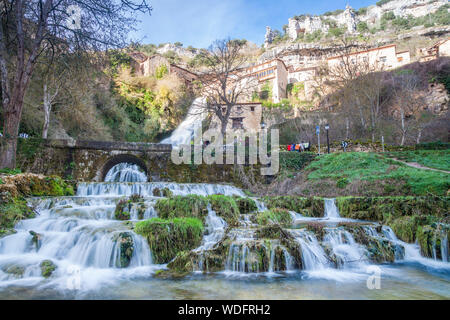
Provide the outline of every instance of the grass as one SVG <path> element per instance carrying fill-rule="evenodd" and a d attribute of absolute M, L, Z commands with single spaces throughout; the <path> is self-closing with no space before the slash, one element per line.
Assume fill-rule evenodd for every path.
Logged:
<path fill-rule="evenodd" d="M 423 166 L 436 169 L 450 171 L 450 150 L 418 150 L 416 151 L 390 152 L 386 155 L 391 158 L 395 158 L 402 161 L 409 162 L 415 162 L 420 164 Z"/>
<path fill-rule="evenodd" d="M 336 181 L 347 179 L 349 183 L 359 180 L 374 181 L 389 180 L 404 183 L 404 193 L 412 195 L 426 195 L 429 193 L 440 195 L 445 195 L 448 191 L 450 187 L 450 174 L 413 168 L 402 164 L 393 160 L 374 153 L 337 153 L 321 156 L 305 169 L 309 171 L 308 180 L 332 179 Z"/>

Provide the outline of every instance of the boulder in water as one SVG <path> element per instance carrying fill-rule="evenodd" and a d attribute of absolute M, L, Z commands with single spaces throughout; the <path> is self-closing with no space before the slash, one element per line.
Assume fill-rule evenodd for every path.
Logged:
<path fill-rule="evenodd" d="M 42 276 L 45 278 L 50 278 L 54 272 L 57 268 L 57 266 L 50 260 L 45 260 L 40 263 L 41 272 Z"/>
<path fill-rule="evenodd" d="M 125 268 L 129 267 L 134 253 L 134 241 L 132 236 L 128 233 L 121 233 L 118 238 L 117 240 L 120 246 L 120 256 L 119 258 L 117 267 L 121 268 Z"/>
<path fill-rule="evenodd" d="M 17 265 L 8 265 L 4 267 L 1 270 L 7 274 L 13 275 L 14 277 L 19 279 L 22 278 L 25 272 L 25 268 L 23 266 Z"/>

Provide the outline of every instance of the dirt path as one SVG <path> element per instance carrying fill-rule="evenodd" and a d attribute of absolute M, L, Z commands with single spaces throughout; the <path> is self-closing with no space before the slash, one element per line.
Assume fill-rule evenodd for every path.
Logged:
<path fill-rule="evenodd" d="M 426 170 L 440 172 L 450 174 L 450 171 L 443 170 L 427 167 L 415 162 L 406 162 L 395 158 L 391 158 L 391 159 L 404 164 L 410 167 Z"/>

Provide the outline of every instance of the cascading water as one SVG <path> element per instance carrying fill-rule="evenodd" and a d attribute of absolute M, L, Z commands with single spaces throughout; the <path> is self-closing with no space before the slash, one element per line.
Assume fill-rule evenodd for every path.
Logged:
<path fill-rule="evenodd" d="M 126 163 L 120 163 L 112 168 L 107 174 L 105 178 L 105 182 L 148 182 L 147 177 L 144 171 L 137 165 Z"/>
<path fill-rule="evenodd" d="M 43 283 L 41 266 L 43 262 L 51 263 L 56 268 L 49 282 L 62 289 L 66 289 L 66 280 L 72 276 L 73 270 L 78 270 L 81 278 L 81 289 L 92 289 L 99 280 L 109 282 L 116 278 L 136 276 L 142 274 L 148 275 L 160 267 L 153 265 L 151 252 L 146 240 L 132 231 L 129 223 L 115 220 L 115 208 L 119 201 L 127 196 L 138 194 L 142 197 L 139 203 L 132 203 L 128 209 L 132 221 L 147 219 L 156 217 L 154 190 L 168 188 L 176 195 L 196 194 L 205 196 L 218 194 L 243 196 L 243 192 L 233 186 L 205 184 L 148 183 L 145 174 L 138 166 L 126 163 L 122 163 L 115 166 L 108 172 L 104 183 L 80 183 L 77 192 L 77 196 L 46 199 L 29 199 L 39 216 L 34 219 L 21 221 L 16 227 L 16 233 L 0 239 L 0 286 L 7 286 L 18 281 L 22 283 Z M 207 250 L 216 244 L 224 235 L 226 224 L 209 206 L 209 213 L 206 220 L 207 230 L 202 246 L 199 250 Z"/>
<path fill-rule="evenodd" d="M 184 196 L 194 194 L 204 196 L 219 194 L 230 196 L 245 196 L 241 190 L 235 187 L 227 185 L 207 184 L 183 184 L 164 182 L 134 183 L 122 182 L 114 183 L 80 183 L 78 186 L 78 190 L 77 194 L 80 196 L 128 196 L 138 194 L 144 197 L 151 197 L 155 196 L 155 190 L 169 189 L 174 195 L 179 195 Z"/>
<path fill-rule="evenodd" d="M 325 199 L 325 218 L 330 219 L 338 219 L 342 218 L 340 216 L 339 211 L 336 205 L 336 200 L 334 199 Z"/>
<path fill-rule="evenodd" d="M 185 119 L 173 133 L 170 137 L 166 139 L 161 142 L 163 144 L 170 144 L 174 146 L 185 145 L 189 145 L 197 130 L 201 128 L 203 120 L 205 119 L 207 114 L 206 107 L 206 98 L 197 98 L 191 106 Z"/>

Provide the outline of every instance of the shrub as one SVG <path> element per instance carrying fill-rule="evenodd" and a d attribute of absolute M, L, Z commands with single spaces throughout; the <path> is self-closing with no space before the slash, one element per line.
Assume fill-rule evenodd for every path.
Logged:
<path fill-rule="evenodd" d="M 337 181 L 337 187 L 341 189 L 345 189 L 350 182 L 349 181 L 347 178 L 342 178 Z"/>

